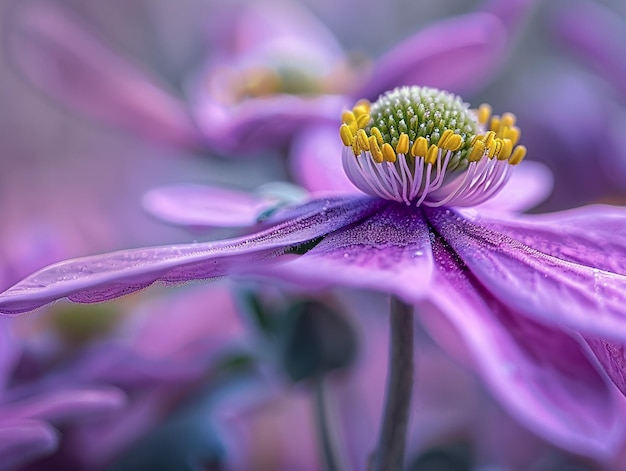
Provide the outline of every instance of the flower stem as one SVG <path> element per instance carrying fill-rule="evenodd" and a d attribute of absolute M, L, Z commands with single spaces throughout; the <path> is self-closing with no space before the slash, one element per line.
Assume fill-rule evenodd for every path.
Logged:
<path fill-rule="evenodd" d="M 413 363 L 414 339 L 414 330 L 413 307 L 405 303 L 393 295 L 390 304 L 390 349 L 389 366 L 385 402 L 378 444 L 370 463 L 370 471 L 394 471 L 403 469 L 413 381 L 414 367 Z"/>
<path fill-rule="evenodd" d="M 345 458 L 342 452 L 337 435 L 337 427 L 332 424 L 332 418 L 336 416 L 331 409 L 331 406 L 325 384 L 325 377 L 321 376 L 315 380 L 315 411 L 319 441 L 323 459 L 324 467 L 325 471 L 342 471 L 346 469 L 345 462 Z"/>

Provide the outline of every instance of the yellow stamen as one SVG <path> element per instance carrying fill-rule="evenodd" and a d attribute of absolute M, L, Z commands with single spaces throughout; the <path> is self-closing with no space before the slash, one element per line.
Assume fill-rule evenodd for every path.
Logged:
<path fill-rule="evenodd" d="M 437 146 L 443 149 L 447 149 L 447 148 L 446 144 L 448 140 L 454 133 L 450 129 L 446 129 L 440 137 L 439 142 L 438 140 Z"/>
<path fill-rule="evenodd" d="M 385 161 L 392 162 L 392 163 L 396 161 L 396 154 L 391 145 L 387 143 L 384 143 L 382 147 L 382 154 Z"/>
<path fill-rule="evenodd" d="M 416 157 L 425 157 L 428 150 L 428 141 L 423 137 L 418 137 L 415 141 L 411 149 L 411 156 Z"/>
<path fill-rule="evenodd" d="M 501 124 L 505 126 L 510 127 L 514 126 L 516 122 L 516 117 L 513 113 L 507 112 L 502 115 L 501 120 Z"/>
<path fill-rule="evenodd" d="M 369 139 L 370 151 L 373 159 L 376 163 L 380 163 L 383 162 L 383 155 L 380 147 L 375 136 L 370 136 Z"/>
<path fill-rule="evenodd" d="M 409 150 L 409 138 L 407 134 L 403 133 L 400 134 L 396 148 L 396 152 L 399 154 L 407 154 Z"/>
<path fill-rule="evenodd" d="M 352 111 L 356 117 L 357 118 L 364 114 L 369 114 L 370 112 L 371 106 L 370 101 L 362 99 L 364 100 L 359 100 L 355 106 L 354 107 Z"/>
<path fill-rule="evenodd" d="M 484 142 L 485 146 L 486 149 L 490 148 L 493 144 L 496 134 L 494 131 L 488 131 L 484 136 L 482 140 Z"/>
<path fill-rule="evenodd" d="M 511 155 L 513 148 L 512 140 L 504 138 L 506 139 L 502 139 L 502 148 L 498 156 L 499 161 L 500 160 L 507 160 Z"/>
<path fill-rule="evenodd" d="M 342 141 L 345 146 L 351 146 L 354 139 L 354 135 L 351 130 L 349 126 L 345 124 L 342 124 L 340 128 L 340 136 Z"/>
<path fill-rule="evenodd" d="M 478 109 L 477 114 L 477 118 L 479 123 L 483 125 L 484 125 L 488 122 L 492 112 L 492 109 L 490 105 L 486 104 L 481 104 Z"/>
<path fill-rule="evenodd" d="M 428 164 L 434 164 L 437 160 L 439 149 L 436 145 L 432 144 L 429 148 L 426 154 L 425 158 L 425 162 Z"/>
<path fill-rule="evenodd" d="M 359 129 L 363 128 L 369 123 L 370 119 L 371 119 L 369 113 L 364 113 L 366 114 L 362 114 L 357 117 L 357 125 Z"/>
<path fill-rule="evenodd" d="M 357 138 L 358 144 L 360 149 L 368 151 L 370 150 L 370 146 L 367 134 L 366 133 L 363 129 L 359 129 L 357 132 Z"/>
<path fill-rule="evenodd" d="M 456 134 L 454 134 L 447 140 L 446 145 L 448 150 L 454 152 L 461 148 L 463 144 L 463 139 L 460 135 Z"/>
<path fill-rule="evenodd" d="M 353 141 L 352 145 L 352 149 L 355 156 L 356 156 L 360 155 L 361 151 L 360 147 L 359 146 L 358 139 L 355 138 Z"/>
<path fill-rule="evenodd" d="M 344 110 L 341 115 L 342 123 L 347 124 L 349 124 L 355 121 L 356 119 L 355 115 L 350 111 L 348 110 Z"/>
<path fill-rule="evenodd" d="M 493 131 L 498 132 L 500 128 L 501 122 L 500 117 L 498 116 L 493 116 L 491 119 L 489 129 Z"/>
<path fill-rule="evenodd" d="M 347 124 L 349 127 L 353 135 L 355 135 L 359 128 L 356 121 L 353 121 Z"/>
<path fill-rule="evenodd" d="M 524 158 L 526 154 L 527 150 L 525 146 L 521 145 L 520 145 L 516 147 L 515 148 L 511 156 L 509 159 L 509 163 L 512 165 L 516 165 L 520 163 Z"/>
<path fill-rule="evenodd" d="M 380 131 L 377 127 L 372 127 L 370 131 L 371 135 L 375 137 L 380 147 L 381 146 L 382 146 L 384 142 L 383 136 L 382 135 Z"/>
<path fill-rule="evenodd" d="M 485 150 L 485 143 L 481 140 L 477 140 L 471 148 L 468 154 L 467 158 L 469 162 L 477 162 L 481 160 L 484 154 Z"/>
<path fill-rule="evenodd" d="M 514 147 L 518 143 L 520 136 L 520 129 L 516 127 L 510 127 L 512 128 L 507 128 L 506 132 L 501 137 L 506 138 L 511 140 Z"/>

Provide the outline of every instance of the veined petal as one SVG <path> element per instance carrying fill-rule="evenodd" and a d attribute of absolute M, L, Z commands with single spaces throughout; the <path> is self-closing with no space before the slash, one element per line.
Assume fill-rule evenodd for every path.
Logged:
<path fill-rule="evenodd" d="M 626 343 L 613 342 L 603 339 L 595 337 L 590 337 L 585 339 L 590 347 L 591 350 L 598 360 L 604 369 L 606 373 L 622 393 L 626 396 Z"/>
<path fill-rule="evenodd" d="M 60 8 L 50 3 L 31 3 L 26 6 L 20 5 L 19 11 L 20 28 L 10 36 L 12 59 L 28 80 L 63 104 L 92 117 L 161 142 L 188 145 L 197 145 L 201 139 L 182 103 L 159 86 L 148 74 L 103 45 L 83 26 Z"/>
<path fill-rule="evenodd" d="M 169 223 L 193 227 L 242 227 L 254 225 L 258 216 L 265 208 L 271 206 L 270 202 L 247 192 L 232 190 L 223 188 L 191 184 L 181 184 L 157 188 L 150 191 L 144 195 L 142 202 L 144 209 L 157 218 Z"/>
<path fill-rule="evenodd" d="M 587 358 L 585 349 L 564 331 L 532 320 L 512 309 L 492 296 L 445 242 L 436 240 L 433 249 L 436 264 L 442 269 L 435 271 L 430 299 L 452 322 L 470 350 L 487 385 L 504 406 L 522 423 L 539 435 L 572 452 L 602 458 L 610 456 L 622 435 L 623 429 L 618 413 L 617 399 L 612 393 L 612 389 Z"/>
<path fill-rule="evenodd" d="M 15 314 L 32 310 L 59 299 L 68 298 L 75 302 L 90 303 L 108 300 L 143 289 L 158 281 L 175 283 L 219 277 L 231 272 L 240 272 L 251 268 L 255 263 L 264 262 L 283 253 L 290 248 L 323 236 L 330 232 L 359 220 L 377 209 L 379 201 L 362 197 L 347 197 L 332 199 L 320 199 L 304 204 L 309 210 L 300 216 L 273 225 L 262 231 L 239 238 L 211 243 L 201 243 L 134 249 L 66 261 L 49 266 L 30 276 L 0 295 L 0 313 Z"/>
<path fill-rule="evenodd" d="M 373 100 L 385 91 L 399 86 L 416 84 L 444 89 L 457 93 L 465 93 L 480 87 L 498 64 L 505 50 L 506 31 L 502 23 L 496 16 L 485 13 L 476 13 L 442 21 L 417 33 L 398 45 L 378 60 L 370 80 L 354 93 L 354 97 L 364 97 Z"/>
<path fill-rule="evenodd" d="M 626 219 L 626 212 L 617 208 L 596 206 L 552 215 L 507 217 L 506 212 L 491 219 L 473 210 L 458 212 L 443 210 L 428 212 L 429 221 L 464 261 L 477 278 L 499 300 L 512 308 L 547 323 L 563 325 L 589 335 L 622 341 L 626 340 Z"/>
<path fill-rule="evenodd" d="M 57 448 L 58 442 L 58 436 L 56 431 L 52 427 L 45 423 L 34 420 L 3 420 L 0 424 L 0 455 L 2 458 L 2 465 L 3 469 L 16 469 L 20 466 L 26 464 L 30 461 L 52 453 Z"/>
<path fill-rule="evenodd" d="M 410 302 L 420 300 L 431 289 L 430 282 L 433 266 L 428 229 L 421 213 L 403 205 L 392 204 L 386 206 L 357 224 L 329 234 L 322 242 L 302 256 L 290 262 L 269 267 L 265 272 L 292 281 L 306 281 L 310 286 L 326 287 L 339 285 L 371 289 L 393 293 Z"/>

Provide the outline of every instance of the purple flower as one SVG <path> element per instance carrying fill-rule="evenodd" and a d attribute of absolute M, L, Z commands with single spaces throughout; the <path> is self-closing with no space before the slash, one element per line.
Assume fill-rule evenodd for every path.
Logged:
<path fill-rule="evenodd" d="M 519 81 L 518 92 L 508 100 L 510 106 L 514 106 L 523 125 L 526 138 L 541 150 L 536 156 L 551 167 L 560 177 L 552 195 L 542 207 L 548 209 L 560 209 L 594 201 L 623 203 L 625 194 L 623 182 L 626 177 L 626 147 L 624 143 L 624 131 L 626 127 L 626 38 L 625 31 L 626 23 L 616 10 L 611 10 L 595 2 L 581 0 L 572 2 L 555 2 L 544 17 L 550 36 L 556 39 L 556 44 L 547 44 L 555 49 L 541 67 L 531 67 Z M 590 162 L 593 162 L 594 172 L 588 171 Z M 598 72 L 596 77 L 590 71 Z"/>
<path fill-rule="evenodd" d="M 12 56 L 21 73 L 38 87 L 67 105 L 87 115 L 157 141 L 188 147 L 203 145 L 230 153 L 280 147 L 287 143 L 297 130 L 320 123 L 335 123 L 339 112 L 357 97 L 375 98 L 387 88 L 415 83 L 440 87 L 464 93 L 481 87 L 501 64 L 511 40 L 534 0 L 501 1 L 496 0 L 486 5 L 483 12 L 464 15 L 436 23 L 414 34 L 390 50 L 371 65 L 355 64 L 327 28 L 295 3 L 283 2 L 254 3 L 229 9 L 216 8 L 211 17 L 212 50 L 202 70 L 186 80 L 188 103 L 184 103 L 154 77 L 103 45 L 75 18 L 50 4 L 32 4 L 19 10 L 19 26 L 11 37 Z"/>
<path fill-rule="evenodd" d="M 389 92 L 372 105 L 361 102 L 342 118 L 343 163 L 352 182 L 369 195 L 330 195 L 278 210 L 242 237 L 223 241 L 127 250 L 58 263 L 35 273 L 0 295 L 0 312 L 13 315 L 32 310 L 64 297 L 79 303 L 103 302 L 147 287 L 156 282 L 175 283 L 234 275 L 253 274 L 282 279 L 309 289 L 341 285 L 385 291 L 415 305 L 425 325 L 445 326 L 459 333 L 491 392 L 520 422 L 553 443 L 575 452 L 607 458 L 623 434 L 618 392 L 626 392 L 623 355 L 626 275 L 624 223 L 626 215 L 620 208 L 594 206 L 548 215 L 526 216 L 475 206 L 503 186 L 523 157 L 525 148 L 515 146 L 519 134 L 513 114 L 491 117 L 486 105 L 473 112 L 458 97 L 431 89 L 414 87 Z"/>

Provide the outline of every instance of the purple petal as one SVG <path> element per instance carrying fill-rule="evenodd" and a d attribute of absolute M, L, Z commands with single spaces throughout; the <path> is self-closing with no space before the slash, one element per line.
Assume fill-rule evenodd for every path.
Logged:
<path fill-rule="evenodd" d="M 56 431 L 47 424 L 38 421 L 30 420 L 2 420 L 0 423 L 0 465 L 1 469 L 5 470 L 15 469 L 19 466 L 25 465 L 29 462 L 51 453 L 57 448 L 58 442 L 58 437 Z"/>
<path fill-rule="evenodd" d="M 622 393 L 626 396 L 626 344 L 614 342 L 599 338 L 589 337 L 586 340 L 594 354 L 604 369 L 606 373 Z"/>
<path fill-rule="evenodd" d="M 420 300 L 431 289 L 430 280 L 433 269 L 432 257 L 427 226 L 420 213 L 403 205 L 393 204 L 382 209 L 359 223 L 331 234 L 306 254 L 290 262 L 270 267 L 264 272 L 294 282 L 306 282 L 309 287 L 330 287 L 339 285 L 366 288 L 394 293 L 410 301 Z"/>
<path fill-rule="evenodd" d="M 282 144 L 306 126 L 327 122 L 337 124 L 342 111 L 347 105 L 345 97 L 331 95 L 315 97 L 303 97 L 282 94 L 269 97 L 245 101 L 237 106 L 229 107 L 217 103 L 209 96 L 204 97 L 203 101 L 197 103 L 195 117 L 206 139 L 221 150 L 229 152 L 248 152 L 254 150 L 264 149 Z"/>
<path fill-rule="evenodd" d="M 580 0 L 575 2 L 567 2 L 567 6 L 558 10 L 553 19 L 558 35 L 576 54 L 596 68 L 600 75 L 609 80 L 614 87 L 626 100 L 626 23 L 613 11 L 594 2 Z"/>
<path fill-rule="evenodd" d="M 626 211 L 616 208 L 596 206 L 552 215 L 507 217 L 505 213 L 488 217 L 473 210 L 458 213 L 448 210 L 437 210 L 429 213 L 430 222 L 465 262 L 479 280 L 502 302 L 514 309 L 550 324 L 564 324 L 583 333 L 624 341 L 626 337 L 626 220 Z"/>
<path fill-rule="evenodd" d="M 435 261 L 443 269 L 434 271 L 433 285 L 438 288 L 432 291 L 430 299 L 452 322 L 470 350 L 488 387 L 506 408 L 522 423 L 539 435 L 572 452 L 602 458 L 608 457 L 620 438 L 623 431 L 617 408 L 617 400 L 608 384 L 587 358 L 585 349 L 575 340 L 562 330 L 538 323 L 511 309 L 493 297 L 467 267 L 460 266 L 457 255 L 444 242 L 438 241 L 434 246 Z"/>
<path fill-rule="evenodd" d="M 193 227 L 242 227 L 254 225 L 259 214 L 265 209 L 271 206 L 270 202 L 246 192 L 192 184 L 182 184 L 163 187 L 152 190 L 143 197 L 142 202 L 144 209 L 154 216 L 166 222 Z"/>
<path fill-rule="evenodd" d="M 2 406 L 0 406 L 0 413 L 3 417 L 14 418 L 26 418 L 41 419 L 57 423 L 61 423 L 69 421 L 89 419 L 93 416 L 117 410 L 126 405 L 126 398 L 123 392 L 118 389 L 110 387 L 78 389 L 63 390 L 44 393 L 36 397 Z"/>
<path fill-rule="evenodd" d="M 458 93 L 466 93 L 479 87 L 484 83 L 500 60 L 505 50 L 506 31 L 501 21 L 493 15 L 482 13 L 476 13 L 442 21 L 417 33 L 398 45 L 377 61 L 370 80 L 352 96 L 363 97 L 373 100 L 385 91 L 401 85 L 413 85 L 432 86 Z"/>
<path fill-rule="evenodd" d="M 492 198 L 479 206 L 480 209 L 490 209 L 503 211 L 518 212 L 527 210 L 535 206 L 545 200 L 551 192 L 553 184 L 553 176 L 550 170 L 544 165 L 538 162 L 524 161 L 523 164 L 518 166 L 515 170 L 506 186 Z"/>
<path fill-rule="evenodd" d="M 52 265 L 32 275 L 0 295 L 0 312 L 10 314 L 25 312 L 66 297 L 75 302 L 89 303 L 109 300 L 145 288 L 157 281 L 179 283 L 194 280 L 215 278 L 231 272 L 240 272 L 248 270 L 255 264 L 266 262 L 281 254 L 291 246 L 315 239 L 341 227 L 359 220 L 377 209 L 378 201 L 367 198 L 347 197 L 343 198 L 315 200 L 304 205 L 309 211 L 298 217 L 274 225 L 260 232 L 239 238 L 212 243 L 199 243 L 128 250 L 67 261 Z"/>
<path fill-rule="evenodd" d="M 347 177 L 342 165 L 341 156 L 343 145 L 339 137 L 337 123 L 331 125 L 311 127 L 297 135 L 292 144 L 289 161 L 294 179 L 312 193 L 336 192 L 357 194 L 361 193 Z"/>
<path fill-rule="evenodd" d="M 20 6 L 20 29 L 10 37 L 12 57 L 22 73 L 39 88 L 68 106 L 99 120 L 162 142 L 192 145 L 199 143 L 200 139 L 182 103 L 162 89 L 148 74 L 101 44 L 85 27 L 61 9 L 50 3 L 30 3 L 26 6 Z"/>

